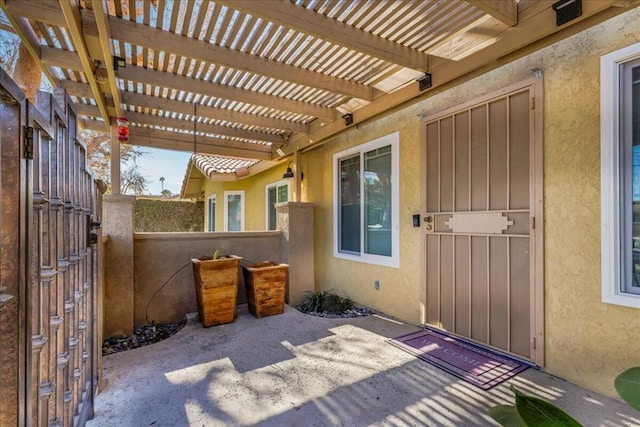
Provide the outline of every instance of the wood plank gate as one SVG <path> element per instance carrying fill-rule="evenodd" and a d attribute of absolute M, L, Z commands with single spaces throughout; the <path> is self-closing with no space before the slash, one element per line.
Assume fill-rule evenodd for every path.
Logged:
<path fill-rule="evenodd" d="M 94 229 L 100 219 L 100 194 L 93 178 L 87 168 L 85 149 L 77 139 L 77 120 L 69 99 L 64 92 L 56 92 L 55 101 L 50 93 L 38 93 L 38 109 L 30 103 L 4 72 L 0 70 L 0 236 L 1 240 L 0 291 L 0 425 L 55 425 L 60 426 L 83 425 L 92 414 L 93 398 L 97 384 L 97 360 L 100 346 L 97 340 L 97 241 Z"/>

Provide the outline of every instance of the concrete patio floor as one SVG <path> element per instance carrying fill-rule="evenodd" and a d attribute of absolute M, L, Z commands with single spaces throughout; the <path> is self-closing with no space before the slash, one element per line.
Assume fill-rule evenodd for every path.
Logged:
<path fill-rule="evenodd" d="M 104 357 L 103 389 L 95 400 L 95 417 L 88 426 L 328 426 L 479 426 L 496 425 L 486 414 L 492 405 L 513 402 L 509 384 L 561 406 L 586 426 L 640 426 L 640 415 L 621 402 L 594 393 L 534 369 L 530 369 L 488 391 L 483 391 L 436 368 L 385 342 L 389 338 L 412 332 L 419 328 L 377 315 L 353 319 L 328 319 L 306 315 L 286 306 L 284 314 L 258 319 L 247 313 L 246 305 L 240 307 L 235 323 L 205 329 L 196 321 L 190 321 L 178 334 L 157 344 Z"/>

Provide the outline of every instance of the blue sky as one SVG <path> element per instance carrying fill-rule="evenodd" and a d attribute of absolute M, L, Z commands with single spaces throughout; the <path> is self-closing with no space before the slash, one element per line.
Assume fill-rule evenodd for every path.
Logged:
<path fill-rule="evenodd" d="M 188 163 L 188 161 L 192 153 L 188 152 L 159 149 L 144 147 L 139 147 L 145 153 L 137 160 L 142 175 L 146 177 L 148 181 L 147 188 L 147 194 L 160 195 L 162 188 L 159 178 L 164 176 L 164 189 L 170 190 L 172 194 L 179 194 Z"/>

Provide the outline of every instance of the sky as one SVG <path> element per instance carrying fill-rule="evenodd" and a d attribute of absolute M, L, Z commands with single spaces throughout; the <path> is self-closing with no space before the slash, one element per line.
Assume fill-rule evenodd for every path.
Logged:
<path fill-rule="evenodd" d="M 165 177 L 164 189 L 168 189 L 173 194 L 179 194 L 181 189 L 182 183 L 187 169 L 188 161 L 192 153 L 188 152 L 142 147 L 139 148 L 145 153 L 138 158 L 137 162 L 140 168 L 140 173 L 148 179 L 147 188 L 147 194 L 160 195 L 163 187 L 161 182 L 159 181 L 160 177 Z"/>

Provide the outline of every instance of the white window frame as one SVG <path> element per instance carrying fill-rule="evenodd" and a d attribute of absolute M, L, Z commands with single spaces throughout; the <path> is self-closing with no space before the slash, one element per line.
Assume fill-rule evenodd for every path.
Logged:
<path fill-rule="evenodd" d="M 211 227 L 211 214 L 210 209 L 212 200 L 213 201 L 214 207 L 214 216 L 216 213 L 217 205 L 217 201 L 216 194 L 212 194 L 207 198 L 206 213 L 206 223 L 207 231 L 210 232 L 215 232 L 216 225 L 215 222 L 215 217 L 213 223 L 213 227 Z"/>
<path fill-rule="evenodd" d="M 224 191 L 224 231 L 228 233 L 228 196 L 233 195 L 241 195 L 241 227 L 240 231 L 245 231 L 245 190 L 236 190 L 234 191 Z"/>
<path fill-rule="evenodd" d="M 621 247 L 621 233 L 624 228 L 621 219 L 623 204 L 621 193 L 622 188 L 620 164 L 620 151 L 622 140 L 620 101 L 620 94 L 622 89 L 621 72 L 623 66 L 628 63 L 640 59 L 640 42 L 630 46 L 602 56 L 600 61 L 601 69 L 601 260 L 602 302 L 636 308 L 640 308 L 640 295 L 629 293 L 623 291 L 623 271 L 626 255 Z"/>
<path fill-rule="evenodd" d="M 278 188 L 287 185 L 287 201 L 291 201 L 291 187 L 289 179 L 283 179 L 269 184 L 265 185 L 265 230 L 269 230 L 269 190 L 275 187 L 276 189 L 276 198 L 278 193 Z"/>
<path fill-rule="evenodd" d="M 400 268 L 400 238 L 399 217 L 400 213 L 399 196 L 400 191 L 399 180 L 399 131 L 348 149 L 333 155 L 333 254 L 336 258 L 396 268 Z M 340 251 L 339 243 L 340 229 L 339 217 L 340 203 L 340 160 L 355 155 L 360 155 L 362 169 L 364 165 L 364 153 L 389 145 L 391 146 L 391 172 L 392 176 L 391 189 L 391 208 L 392 222 L 391 226 L 392 234 L 391 241 L 392 247 L 391 256 L 385 256 L 363 253 L 365 233 L 364 226 L 360 231 L 360 245 L 361 251 L 360 255 Z M 361 202 L 361 225 L 364 225 L 364 204 Z M 363 188 L 363 180 L 361 179 L 360 193 L 362 198 L 364 193 Z"/>

